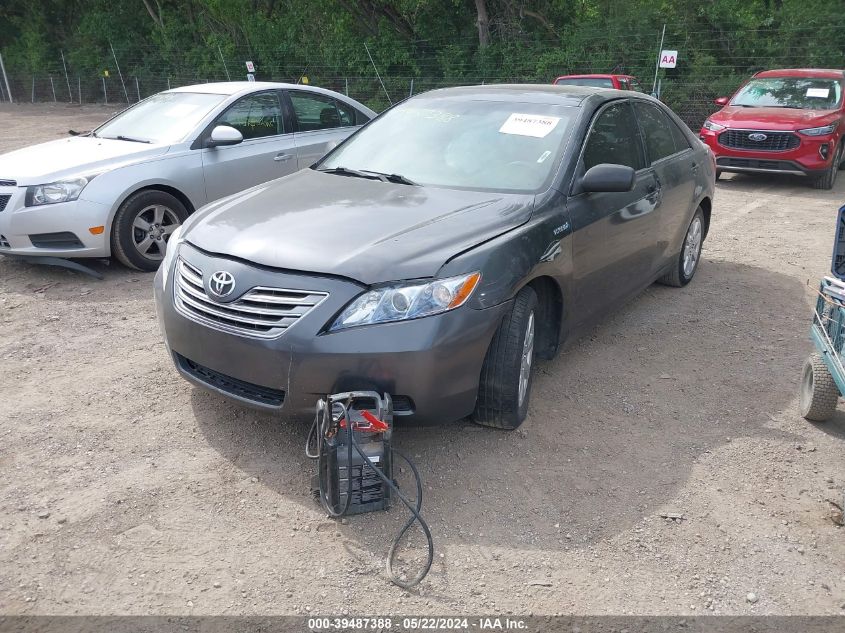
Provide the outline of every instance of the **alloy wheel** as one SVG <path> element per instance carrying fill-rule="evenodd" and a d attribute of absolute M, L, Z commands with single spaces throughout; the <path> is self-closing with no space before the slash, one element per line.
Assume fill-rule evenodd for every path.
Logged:
<path fill-rule="evenodd" d="M 163 259 L 166 249 L 166 243 L 172 233 L 182 224 L 175 211 L 164 205 L 156 204 L 144 208 L 136 216 L 132 225 L 133 244 L 138 253 L 145 258 L 154 261 L 159 261 Z"/>
<path fill-rule="evenodd" d="M 535 318 L 533 310 L 529 316 L 525 333 L 520 366 L 518 397 L 518 406 L 522 405 L 527 394 L 530 380 L 532 366 L 535 334 Z"/>
<path fill-rule="evenodd" d="M 690 226 L 685 240 L 683 256 L 683 273 L 685 278 L 689 279 L 695 271 L 700 257 L 702 245 L 702 223 L 700 217 L 695 217 Z"/>

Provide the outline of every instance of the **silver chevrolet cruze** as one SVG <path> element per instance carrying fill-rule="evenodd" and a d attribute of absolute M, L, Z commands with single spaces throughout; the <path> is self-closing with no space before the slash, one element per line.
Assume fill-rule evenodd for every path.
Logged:
<path fill-rule="evenodd" d="M 115 257 L 128 267 L 154 271 L 161 263 L 170 234 L 196 209 L 212 201 L 309 166 L 329 149 L 376 115 L 371 109 L 339 93 L 309 86 L 256 82 L 232 82 L 187 86 L 159 93 L 124 111 L 90 133 L 37 145 L 0 156 L 0 255 L 30 257 L 59 264 L 65 258 Z"/>

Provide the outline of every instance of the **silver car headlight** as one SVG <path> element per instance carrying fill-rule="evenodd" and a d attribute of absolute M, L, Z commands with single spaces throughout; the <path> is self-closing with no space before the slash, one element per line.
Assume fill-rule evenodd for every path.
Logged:
<path fill-rule="evenodd" d="M 714 122 L 708 119 L 704 122 L 703 126 L 705 129 L 710 131 L 715 132 L 726 129 L 726 126 L 721 125 Z"/>
<path fill-rule="evenodd" d="M 354 299 L 340 314 L 330 328 L 330 331 L 365 325 L 406 320 L 435 315 L 455 309 L 465 304 L 481 280 L 481 275 L 478 271 L 469 274 L 422 283 L 407 283 L 373 289 Z"/>
<path fill-rule="evenodd" d="M 165 255 L 160 268 L 163 276 L 162 279 L 163 289 L 166 289 L 170 271 L 176 258 L 176 254 L 181 240 L 181 232 L 183 227 L 180 225 L 172 233 L 166 243 Z"/>
<path fill-rule="evenodd" d="M 800 133 L 809 136 L 821 136 L 833 133 L 838 126 L 838 122 L 835 122 L 829 125 L 820 127 L 801 129 L 797 131 Z"/>
<path fill-rule="evenodd" d="M 92 178 L 81 177 L 72 179 L 62 180 L 46 184 L 31 186 L 27 188 L 25 203 L 27 207 L 46 205 L 72 201 L 77 200 L 82 191 Z"/>

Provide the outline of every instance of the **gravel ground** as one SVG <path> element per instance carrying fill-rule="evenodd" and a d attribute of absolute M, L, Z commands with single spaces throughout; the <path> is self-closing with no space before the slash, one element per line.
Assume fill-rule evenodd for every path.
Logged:
<path fill-rule="evenodd" d="M 654 286 L 614 313 L 555 360 L 539 366 L 529 419 L 518 433 L 497 432 L 461 423 L 434 429 L 398 429 L 395 443 L 414 456 L 426 482 L 425 514 L 434 532 L 437 559 L 427 580 L 415 591 L 402 591 L 385 580 L 384 560 L 391 538 L 406 517 L 402 509 L 329 522 L 308 493 L 312 465 L 302 453 L 307 429 L 230 405 L 181 381 L 166 357 L 154 315 L 150 275 L 98 264 L 107 278 L 102 282 L 60 269 L 25 264 L 0 257 L 0 473 L 0 611 L 10 614 L 340 614 L 353 604 L 356 613 L 675 614 L 845 614 L 845 533 L 832 522 L 830 500 L 841 500 L 845 474 L 845 411 L 827 424 L 809 424 L 797 413 L 797 381 L 810 346 L 808 332 L 814 287 L 828 269 L 836 208 L 845 202 L 845 176 L 833 192 L 814 191 L 798 179 L 732 177 L 719 183 L 711 231 L 696 280 L 683 290 Z M 70 128 L 87 130 L 114 111 L 100 107 L 0 106 L 0 152 L 61 136 Z M 661 517 L 668 512 L 684 515 L 676 521 Z"/>

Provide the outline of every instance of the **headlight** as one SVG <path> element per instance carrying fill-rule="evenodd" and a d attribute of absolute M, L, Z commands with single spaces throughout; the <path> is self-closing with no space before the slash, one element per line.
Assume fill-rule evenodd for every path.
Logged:
<path fill-rule="evenodd" d="M 170 270 L 176 257 L 176 253 L 178 250 L 178 246 L 181 241 L 180 235 L 183 227 L 181 225 L 175 229 L 166 243 L 166 251 L 161 266 L 163 288 L 166 289 Z"/>
<path fill-rule="evenodd" d="M 826 126 L 798 130 L 799 133 L 809 136 L 820 136 L 830 134 L 834 132 L 838 125 L 838 121 Z"/>
<path fill-rule="evenodd" d="M 720 125 L 711 121 L 712 120 L 706 119 L 703 125 L 704 128 L 710 131 L 716 132 L 721 130 L 726 129 L 726 126 Z"/>
<path fill-rule="evenodd" d="M 90 182 L 91 178 L 76 178 L 40 185 L 31 186 L 27 188 L 25 203 L 26 207 L 45 205 L 66 202 L 76 200 L 86 185 Z"/>
<path fill-rule="evenodd" d="M 469 298 L 477 286 L 481 278 L 481 273 L 475 272 L 470 274 L 424 283 L 395 285 L 371 290 L 358 297 L 347 306 L 331 326 L 331 331 L 357 326 L 413 319 L 442 313 L 462 306 Z"/>

